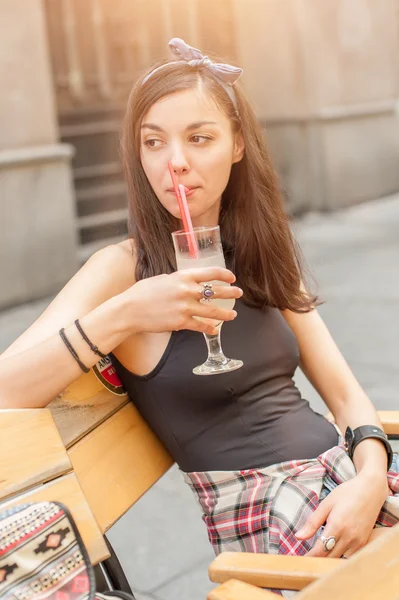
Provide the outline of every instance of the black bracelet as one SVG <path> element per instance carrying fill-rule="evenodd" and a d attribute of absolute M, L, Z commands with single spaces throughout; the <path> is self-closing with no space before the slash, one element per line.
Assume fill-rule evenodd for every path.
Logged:
<path fill-rule="evenodd" d="M 80 324 L 78 319 L 75 319 L 75 324 L 82 337 L 87 343 L 90 347 L 93 352 L 102 358 L 106 358 L 106 355 L 101 352 L 98 348 L 97 346 L 92 343 L 84 332 Z"/>
<path fill-rule="evenodd" d="M 80 359 L 77 353 L 66 336 L 64 327 L 60 329 L 59 334 L 64 343 L 76 361 L 79 365 L 83 372 L 88 373 L 90 372 L 90 369 L 85 366 Z"/>
<path fill-rule="evenodd" d="M 393 450 L 384 431 L 375 425 L 365 425 L 357 427 L 353 430 L 348 426 L 345 433 L 345 445 L 349 456 L 352 460 L 356 446 L 363 440 L 371 438 L 380 440 L 384 445 L 387 453 L 388 465 L 388 469 L 389 471 L 393 458 Z"/>

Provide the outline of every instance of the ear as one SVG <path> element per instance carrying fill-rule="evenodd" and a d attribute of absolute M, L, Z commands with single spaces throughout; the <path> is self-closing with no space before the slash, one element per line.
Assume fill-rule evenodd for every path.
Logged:
<path fill-rule="evenodd" d="M 234 146 L 233 151 L 232 164 L 240 162 L 242 159 L 245 151 L 245 147 L 244 140 L 242 134 L 243 133 L 237 133 L 235 136 Z"/>

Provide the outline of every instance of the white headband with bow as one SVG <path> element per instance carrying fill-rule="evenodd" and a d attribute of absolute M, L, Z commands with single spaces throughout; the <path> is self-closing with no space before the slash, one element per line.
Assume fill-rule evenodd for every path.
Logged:
<path fill-rule="evenodd" d="M 221 63 L 215 63 L 206 56 L 203 55 L 200 50 L 194 48 L 185 43 L 181 38 L 172 38 L 168 45 L 172 52 L 179 60 L 166 63 L 150 72 L 143 80 L 143 84 L 156 72 L 170 64 L 175 64 L 185 62 L 192 66 L 206 66 L 209 70 L 222 86 L 230 98 L 236 110 L 238 110 L 236 95 L 232 86 L 238 79 L 242 75 L 243 69 L 227 64 Z"/>

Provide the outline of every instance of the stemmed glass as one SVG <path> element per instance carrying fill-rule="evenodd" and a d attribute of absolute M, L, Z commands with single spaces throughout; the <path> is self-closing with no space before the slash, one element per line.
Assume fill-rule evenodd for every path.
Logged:
<path fill-rule="evenodd" d="M 220 235 L 220 229 L 218 225 L 213 227 L 195 227 L 192 232 L 178 231 L 172 234 L 178 270 L 207 267 L 225 267 L 225 262 Z M 235 370 L 243 366 L 243 362 L 240 360 L 227 358 L 224 354 L 221 345 L 220 335 L 223 322 L 217 322 L 210 320 L 214 326 L 218 328 L 218 333 L 214 335 L 204 334 L 208 350 L 208 357 L 205 363 L 194 368 L 193 373 L 197 375 L 210 375 L 223 373 Z M 221 307 L 230 310 L 234 307 L 235 299 L 223 299 L 215 297 L 210 301 Z M 221 281 L 203 282 L 221 286 L 230 284 Z M 196 256 L 192 256 L 192 249 L 195 244 L 198 249 Z"/>

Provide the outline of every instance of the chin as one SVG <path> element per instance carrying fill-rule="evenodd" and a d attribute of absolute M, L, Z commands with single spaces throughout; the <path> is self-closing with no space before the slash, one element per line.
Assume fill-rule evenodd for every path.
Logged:
<path fill-rule="evenodd" d="M 161 202 L 161 203 L 163 207 L 169 214 L 177 219 L 181 219 L 180 211 L 178 205 L 177 207 L 175 203 L 165 202 Z"/>

